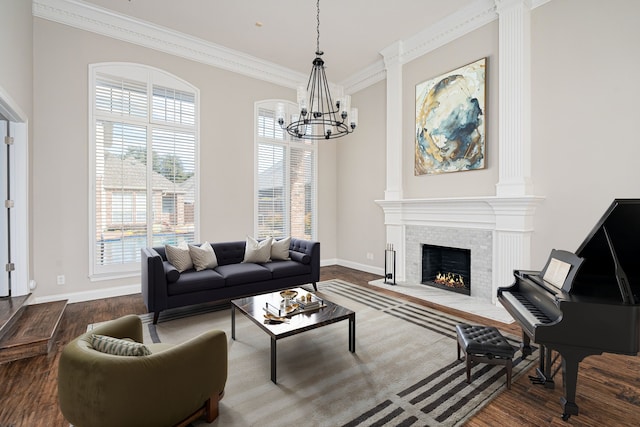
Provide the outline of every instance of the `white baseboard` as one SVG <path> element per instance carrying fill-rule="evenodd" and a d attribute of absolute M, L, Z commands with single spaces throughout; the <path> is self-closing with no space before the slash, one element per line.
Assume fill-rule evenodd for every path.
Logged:
<path fill-rule="evenodd" d="M 346 267 L 366 272 L 377 275 L 384 276 L 384 268 L 377 267 L 369 265 L 354 262 L 346 260 L 338 260 L 335 264 Z"/>
<path fill-rule="evenodd" d="M 64 300 L 68 300 L 68 303 L 72 303 L 88 301 L 105 298 L 141 293 L 141 285 L 139 284 L 133 285 L 121 286 L 87 291 L 67 293 L 65 294 L 58 294 L 47 296 L 35 297 L 35 300 L 31 303 L 41 303 Z"/>

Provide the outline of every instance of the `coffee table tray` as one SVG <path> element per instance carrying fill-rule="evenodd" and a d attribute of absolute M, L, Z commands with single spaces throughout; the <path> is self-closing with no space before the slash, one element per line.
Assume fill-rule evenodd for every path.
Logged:
<path fill-rule="evenodd" d="M 264 311 L 269 314 L 282 318 L 284 317 L 289 318 L 295 315 L 307 312 L 317 311 L 327 306 L 325 302 L 316 297 L 313 299 L 317 300 L 317 304 L 307 305 L 297 301 L 293 302 L 286 308 L 281 305 L 277 306 L 268 302 L 265 303 Z"/>

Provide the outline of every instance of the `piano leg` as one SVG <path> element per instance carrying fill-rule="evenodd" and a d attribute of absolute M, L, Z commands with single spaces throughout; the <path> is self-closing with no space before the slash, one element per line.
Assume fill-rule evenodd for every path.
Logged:
<path fill-rule="evenodd" d="M 561 349 L 556 350 L 562 355 L 562 368 L 564 395 L 560 400 L 563 410 L 562 419 L 566 421 L 572 415 L 578 415 L 579 411 L 578 405 L 575 403 L 579 363 L 587 356 L 596 354 L 600 354 L 603 352 L 583 351 L 578 350 L 575 348 Z"/>
<path fill-rule="evenodd" d="M 522 337 L 522 342 L 520 345 L 522 356 L 523 359 L 532 354 L 532 349 L 530 343 L 530 338 L 523 330 Z"/>

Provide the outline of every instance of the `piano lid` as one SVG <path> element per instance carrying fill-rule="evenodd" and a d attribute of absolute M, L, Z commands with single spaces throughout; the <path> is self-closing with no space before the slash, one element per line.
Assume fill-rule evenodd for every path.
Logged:
<path fill-rule="evenodd" d="M 640 302 L 640 258 L 638 249 L 640 245 L 640 199 L 615 199 L 610 206 L 577 250 L 576 255 L 585 259 L 574 281 L 571 293 L 607 299 L 619 302 Z M 625 295 L 624 286 L 628 287 L 626 293 L 631 295 Z"/>

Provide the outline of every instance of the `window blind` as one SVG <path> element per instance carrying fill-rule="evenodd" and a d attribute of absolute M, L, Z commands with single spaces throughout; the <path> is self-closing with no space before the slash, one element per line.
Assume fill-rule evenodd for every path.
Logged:
<path fill-rule="evenodd" d="M 109 66 L 92 68 L 94 85 L 92 119 L 95 131 L 93 137 L 93 181 L 94 224 L 92 262 L 92 275 L 106 275 L 125 272 L 139 272 L 140 249 L 144 247 L 192 242 L 196 233 L 197 143 L 197 92 L 184 90 L 184 82 L 175 78 L 176 87 L 153 84 L 154 76 L 158 71 L 150 68 L 141 74 L 139 65 L 126 66 L 118 65 L 118 73 L 102 72 Z M 130 77 L 128 70 L 135 76 L 149 75 L 146 81 Z M 162 81 L 167 83 L 167 74 L 162 72 Z"/>
<path fill-rule="evenodd" d="M 261 238 L 272 236 L 276 238 L 290 236 L 307 239 L 315 239 L 316 221 L 317 178 L 316 165 L 316 143 L 291 139 L 275 120 L 276 103 L 272 101 L 259 103 L 257 108 L 256 151 L 256 234 Z M 295 111 L 295 105 L 288 102 L 290 111 Z"/>

